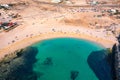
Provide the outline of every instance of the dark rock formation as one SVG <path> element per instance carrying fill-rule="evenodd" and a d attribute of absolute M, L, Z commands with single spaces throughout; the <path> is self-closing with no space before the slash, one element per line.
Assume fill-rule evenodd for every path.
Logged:
<path fill-rule="evenodd" d="M 111 56 L 108 56 L 112 59 L 110 60 L 111 64 L 111 68 L 112 76 L 113 80 L 114 80 L 118 79 L 116 77 L 116 65 L 115 67 L 116 62 L 115 58 L 117 53 L 117 47 L 115 43 L 112 48 L 112 51 Z"/>
<path fill-rule="evenodd" d="M 79 73 L 78 71 L 71 71 L 71 77 L 70 75 L 71 80 L 75 80 L 77 77 Z"/>
<path fill-rule="evenodd" d="M 37 80 L 37 76 L 36 73 L 33 72 L 32 69 L 33 64 L 36 62 L 36 58 L 35 57 L 38 51 L 37 48 L 33 47 L 28 47 L 28 48 L 20 50 L 14 52 L 14 54 L 8 55 L 0 62 L 0 80 Z"/>
<path fill-rule="evenodd" d="M 50 57 L 48 57 L 44 60 L 43 65 L 52 65 L 53 63 L 52 58 Z"/>
<path fill-rule="evenodd" d="M 99 80 L 112 80 L 111 73 L 111 69 L 109 63 L 107 61 L 107 52 L 105 50 L 101 50 L 99 51 L 95 51 L 91 53 L 88 57 L 87 61 L 90 67 L 96 75 L 97 76 Z"/>
<path fill-rule="evenodd" d="M 113 80 L 120 80 L 120 34 L 117 38 L 118 42 L 118 44 L 114 44 L 112 48 L 111 61 L 112 65 L 111 63 L 112 69 L 112 74 Z"/>

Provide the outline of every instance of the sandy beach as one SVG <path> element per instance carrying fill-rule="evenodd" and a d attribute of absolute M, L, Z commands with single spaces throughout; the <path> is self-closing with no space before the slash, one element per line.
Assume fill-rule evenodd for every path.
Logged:
<path fill-rule="evenodd" d="M 10 44 L 5 47 L 4 46 L 1 50 L 0 48 L 0 56 L 1 54 L 0 58 L 4 57 L 5 55 L 13 52 L 16 50 L 24 48 L 33 44 L 42 40 L 48 39 L 52 38 L 65 37 L 77 38 L 84 39 L 95 42 L 96 43 L 103 46 L 103 47 L 107 48 L 111 48 L 115 42 L 116 41 L 99 38 L 96 38 L 96 37 L 84 34 L 72 32 L 50 32 L 48 33 L 41 33 L 38 35 L 32 36 L 28 38 L 23 38 L 21 37 L 22 40 L 18 41 L 15 42 Z"/>
<path fill-rule="evenodd" d="M 11 30 L 8 32 L 1 32 L 0 35 L 0 58 L 4 57 L 5 55 L 15 51 L 16 50 L 29 46 L 39 41 L 52 38 L 63 37 L 71 37 L 83 39 L 89 40 L 97 43 L 105 47 L 106 48 L 110 48 L 114 45 L 113 44 L 117 43 L 115 36 L 110 32 L 106 32 L 106 30 L 102 28 L 103 29 L 95 29 L 89 28 L 88 22 L 92 22 L 92 19 L 87 19 L 90 21 L 85 20 L 86 18 L 92 17 L 88 15 L 86 16 L 85 15 L 89 13 L 92 15 L 97 13 L 98 15 L 98 12 L 92 12 L 94 13 L 89 12 L 85 12 L 77 13 L 74 12 L 76 9 L 73 11 L 72 10 L 56 6 L 57 7 L 45 5 L 41 4 L 36 6 L 36 3 L 31 3 L 31 5 L 27 6 L 27 8 L 17 10 L 13 10 L 13 11 L 18 12 L 22 17 L 19 19 L 14 19 L 11 21 L 21 22 L 21 24 L 17 27 L 16 28 Z M 103 18 L 100 20 L 95 20 L 98 21 L 105 20 L 108 22 L 108 26 L 111 22 L 115 22 L 116 21 L 109 19 L 111 18 L 107 18 L 103 19 Z M 82 21 L 81 21 L 82 23 L 75 21 L 78 20 L 82 20 L 78 18 L 83 18 L 87 23 L 85 23 Z M 70 23 L 70 20 L 76 20 L 71 22 L 76 22 L 74 23 Z M 66 19 L 70 19 L 69 22 L 66 22 Z M 105 24 L 107 24 L 106 22 Z"/>

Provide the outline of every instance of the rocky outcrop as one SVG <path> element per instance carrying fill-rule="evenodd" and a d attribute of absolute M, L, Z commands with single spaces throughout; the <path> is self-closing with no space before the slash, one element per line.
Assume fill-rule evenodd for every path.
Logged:
<path fill-rule="evenodd" d="M 111 63 L 112 61 L 111 67 L 112 65 L 112 74 L 113 80 L 120 80 L 120 34 L 117 38 L 118 40 L 118 44 L 114 44 L 113 48 L 112 48 L 111 61 L 112 59 Z"/>
<path fill-rule="evenodd" d="M 109 64 L 107 60 L 107 55 L 108 55 L 106 50 L 100 50 L 98 51 L 94 51 L 90 53 L 92 54 L 89 55 L 87 60 L 88 64 L 91 69 L 92 71 L 93 69 L 93 71 L 98 78 L 100 80 L 112 80 L 111 73 L 111 69 Z"/>
<path fill-rule="evenodd" d="M 6 55 L 4 59 L 2 59 L 2 61 L 0 63 L 0 80 L 37 80 L 37 76 L 36 75 L 32 70 L 32 65 L 36 62 L 36 58 L 35 57 L 38 51 L 37 48 L 33 47 L 29 47 L 27 48 L 18 50 L 13 53 L 9 54 L 11 55 Z"/>

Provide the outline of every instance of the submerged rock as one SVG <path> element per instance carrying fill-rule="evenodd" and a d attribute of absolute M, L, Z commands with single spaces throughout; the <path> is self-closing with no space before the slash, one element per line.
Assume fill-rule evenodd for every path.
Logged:
<path fill-rule="evenodd" d="M 90 67 L 96 75 L 97 76 L 99 80 L 112 80 L 111 73 L 111 68 L 108 62 L 107 61 L 107 54 L 105 50 L 99 50 L 101 51 L 97 51 L 91 52 L 91 53 L 88 57 L 87 61 Z"/>
<path fill-rule="evenodd" d="M 43 65 L 52 65 L 53 63 L 52 58 L 51 57 L 47 57 L 43 63 Z"/>
<path fill-rule="evenodd" d="M 77 77 L 79 73 L 78 71 L 71 71 L 71 80 L 75 80 Z"/>
<path fill-rule="evenodd" d="M 37 80 L 35 73 L 32 71 L 32 67 L 35 62 L 36 62 L 36 58 L 35 57 L 38 51 L 37 48 L 33 47 L 29 47 L 21 50 L 18 50 L 14 52 L 14 56 L 13 53 L 11 53 L 12 55 L 13 56 L 9 55 L 4 58 L 6 59 L 3 59 L 0 63 L 0 80 Z M 29 75 L 34 75 L 31 77 L 29 77 Z"/>

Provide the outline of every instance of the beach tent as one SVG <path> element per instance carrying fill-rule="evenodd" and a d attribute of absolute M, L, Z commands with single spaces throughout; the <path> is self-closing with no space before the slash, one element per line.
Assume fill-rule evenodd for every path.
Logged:
<path fill-rule="evenodd" d="M 52 0 L 51 2 L 55 3 L 59 3 L 63 1 L 64 0 Z"/>

